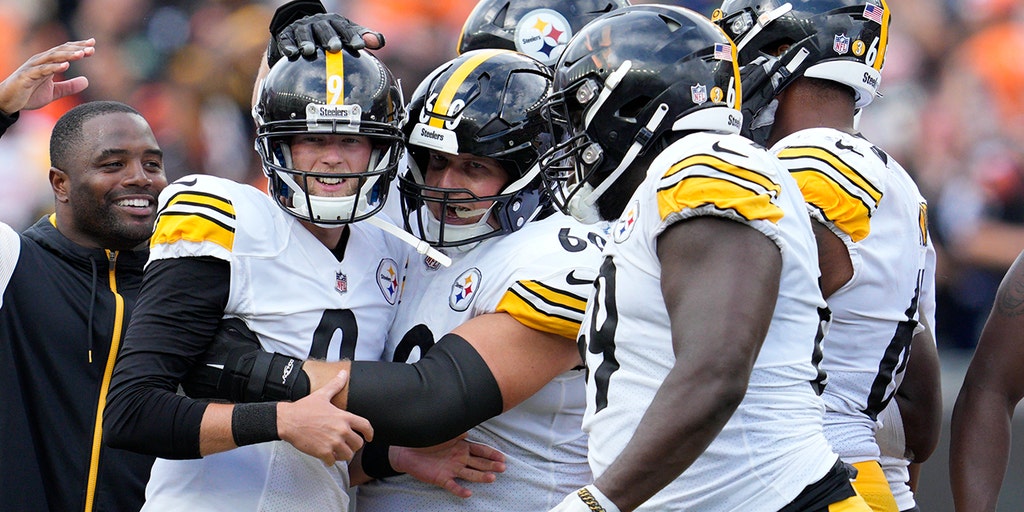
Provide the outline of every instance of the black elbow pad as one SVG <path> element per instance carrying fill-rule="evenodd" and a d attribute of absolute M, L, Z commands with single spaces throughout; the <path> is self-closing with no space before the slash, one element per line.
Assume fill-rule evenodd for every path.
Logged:
<path fill-rule="evenodd" d="M 417 447 L 431 446 L 450 440 L 482 422 L 501 413 L 503 405 L 500 389 L 490 369 L 474 347 L 457 334 L 446 334 L 417 362 L 412 364 L 360 361 L 353 361 L 351 369 L 352 375 L 348 398 L 348 411 L 369 419 L 374 429 L 374 441 L 395 445 Z"/>

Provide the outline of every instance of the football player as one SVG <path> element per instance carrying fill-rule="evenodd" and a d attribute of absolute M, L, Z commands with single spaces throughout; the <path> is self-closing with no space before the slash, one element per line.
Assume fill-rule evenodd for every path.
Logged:
<path fill-rule="evenodd" d="M 967 512 L 1000 510 L 998 499 L 1010 459 L 1012 435 L 1013 415 L 1024 394 L 1024 375 L 1021 371 L 1021 362 L 1024 358 L 1021 341 L 1022 325 L 1022 291 L 1024 287 L 1024 253 L 1021 253 L 1003 278 L 964 379 L 953 409 L 951 424 L 950 459 L 950 480 L 956 510 Z"/>
<path fill-rule="evenodd" d="M 584 429 L 590 434 L 589 459 L 596 481 L 568 495 L 555 511 L 625 510 L 784 511 L 868 510 L 850 485 L 847 471 L 822 433 L 822 403 L 814 388 L 819 376 L 814 360 L 825 304 L 818 289 L 815 246 L 803 200 L 793 179 L 766 150 L 739 135 L 741 97 L 735 47 L 721 29 L 690 9 L 641 4 L 620 9 L 588 24 L 571 40 L 556 65 L 548 116 L 560 143 L 542 158 L 542 167 L 555 192 L 555 203 L 580 219 L 603 219 L 615 222 L 579 336 L 589 371 Z"/>
<path fill-rule="evenodd" d="M 406 229 L 449 254 L 453 262 L 447 269 L 429 257 L 413 258 L 407 270 L 398 315 L 387 341 L 386 358 L 394 363 L 296 361 L 295 368 L 309 375 L 312 390 L 341 369 L 351 369 L 351 384 L 334 399 L 337 405 L 371 419 L 377 437 L 412 446 L 429 446 L 470 430 L 468 439 L 498 448 L 505 456 L 505 473 L 494 484 L 470 487 L 474 508 L 492 511 L 512 504 L 524 510 L 544 510 L 555 505 L 563 494 L 590 481 L 585 438 L 580 426 L 584 404 L 584 377 L 576 341 L 588 290 L 592 286 L 605 236 L 550 208 L 539 173 L 539 155 L 551 145 L 540 109 L 550 89 L 550 70 L 537 60 L 509 50 L 480 50 L 467 53 L 438 67 L 414 92 L 407 126 L 410 166 L 399 178 Z M 441 509 L 465 505 L 450 494 L 390 471 L 387 464 L 409 452 L 373 445 L 362 454 L 361 463 L 369 477 L 390 476 L 359 487 L 359 510 Z M 229 363 L 224 370 L 253 382 L 252 372 Z"/>
<path fill-rule="evenodd" d="M 498 510 L 512 506 L 521 510 L 546 510 L 557 503 L 557 498 L 589 481 L 591 475 L 586 460 L 586 438 L 580 427 L 584 405 L 584 376 L 575 340 L 588 292 L 596 272 L 604 235 L 550 209 L 539 173 L 539 155 L 550 146 L 540 108 L 550 89 L 549 70 L 540 62 L 509 50 L 476 50 L 443 64 L 421 84 L 410 102 L 410 121 L 406 126 L 410 167 L 398 178 L 407 228 L 435 246 L 445 248 L 454 263 L 446 269 L 423 257 L 410 263 L 398 316 L 388 338 L 387 357 L 396 362 L 412 362 L 463 337 L 485 362 L 498 387 L 501 414 L 471 429 L 467 438 L 499 449 L 505 456 L 506 470 L 493 484 L 466 486 L 472 489 L 471 507 L 478 510 Z M 360 511 L 439 510 L 460 506 L 457 498 L 404 475 L 360 485 L 357 503 Z M 356 361 L 348 394 L 348 410 L 370 414 L 370 392 L 380 393 L 374 370 L 362 370 Z M 477 395 L 488 389 L 473 387 L 464 392 Z M 412 416 L 415 404 L 409 404 L 406 414 Z"/>
<path fill-rule="evenodd" d="M 388 68 L 366 51 L 328 53 L 318 50 L 313 58 L 281 59 L 263 80 L 254 113 L 258 133 L 256 145 L 269 181 L 269 193 L 216 177 L 195 175 L 179 179 L 162 193 L 145 282 L 113 376 L 104 424 L 109 445 L 158 455 L 147 490 L 147 510 L 343 510 L 349 505 L 347 461 L 374 433 L 367 420 L 337 409 L 327 401 L 343 382 L 340 375 L 323 391 L 294 402 L 268 402 L 234 405 L 195 400 L 175 394 L 197 357 L 209 346 L 222 318 L 240 319 L 268 350 L 302 358 L 379 360 L 395 314 L 407 246 L 365 221 L 380 209 L 403 152 L 403 98 Z M 307 386 L 302 374 L 272 359 L 249 360 L 257 370 L 277 377 L 278 385 Z"/>
<path fill-rule="evenodd" d="M 937 361 L 933 336 L 935 252 L 928 233 L 927 203 L 906 171 L 890 156 L 856 131 L 856 111 L 869 105 L 876 95 L 887 50 L 891 13 L 885 1 L 843 0 L 808 0 L 777 4 L 752 0 L 728 0 L 711 16 L 737 43 L 740 65 L 762 65 L 776 69 L 762 84 L 775 99 L 756 121 L 767 129 L 767 143 L 800 185 L 815 230 L 822 292 L 832 313 L 832 323 L 822 342 L 823 356 L 820 365 L 829 379 L 824 391 L 826 436 L 844 461 L 859 469 L 854 485 L 875 511 L 899 512 L 879 462 L 880 452 L 875 437 L 880 413 L 893 398 L 907 365 L 914 335 L 927 337 L 914 347 L 931 354 L 920 354 L 921 361 Z M 907 431 L 908 445 L 914 445 L 913 462 L 924 462 L 937 444 L 941 405 L 938 371 L 908 373 L 906 379 L 925 378 L 930 381 L 923 388 L 931 390 L 930 407 L 918 409 L 924 428 Z M 764 94 L 754 89 L 744 82 L 746 94 Z M 930 440 L 922 444 L 912 436 L 925 436 Z"/>

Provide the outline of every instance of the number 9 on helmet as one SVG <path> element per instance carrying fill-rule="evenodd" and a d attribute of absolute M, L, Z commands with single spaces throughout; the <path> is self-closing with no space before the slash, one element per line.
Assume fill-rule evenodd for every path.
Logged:
<path fill-rule="evenodd" d="M 404 150 L 401 128 L 405 114 L 401 87 L 387 67 L 366 50 L 329 52 L 318 49 L 314 56 L 278 60 L 258 87 L 258 97 L 252 113 L 257 127 L 256 148 L 269 181 L 269 193 L 283 210 L 302 220 L 323 226 L 334 226 L 366 219 L 382 208 Z M 325 172 L 321 169 L 298 169 L 293 161 L 293 146 L 298 137 L 318 136 L 344 135 L 368 137 L 371 147 L 369 160 L 365 168 L 349 169 L 343 174 Z M 335 185 L 339 180 L 357 183 L 354 193 L 331 196 L 316 193 L 313 181 Z"/>

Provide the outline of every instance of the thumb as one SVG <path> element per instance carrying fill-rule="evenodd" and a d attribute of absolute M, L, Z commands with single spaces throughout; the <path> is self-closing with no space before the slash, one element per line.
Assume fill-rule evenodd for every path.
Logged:
<path fill-rule="evenodd" d="M 330 399 L 340 392 L 348 383 L 349 374 L 347 370 L 341 370 L 336 376 L 332 378 L 322 387 L 316 391 L 317 394 L 324 395 Z"/>

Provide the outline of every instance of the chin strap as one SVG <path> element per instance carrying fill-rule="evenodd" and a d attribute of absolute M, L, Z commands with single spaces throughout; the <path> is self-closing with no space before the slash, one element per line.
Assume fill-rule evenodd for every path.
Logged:
<path fill-rule="evenodd" d="M 619 164 L 601 183 L 588 194 L 580 199 L 586 207 L 593 208 L 600 196 L 608 190 L 611 186 L 628 168 L 639 154 L 650 141 L 668 113 L 669 107 L 662 102 L 657 108 L 646 125 L 636 135 L 630 147 Z"/>
<path fill-rule="evenodd" d="M 389 222 L 383 220 L 375 216 L 371 216 L 365 221 L 400 239 L 416 249 L 419 254 L 427 255 L 445 267 L 449 267 L 452 262 L 451 258 L 430 246 L 427 242 L 418 238 Z"/>

